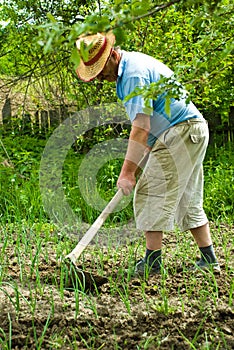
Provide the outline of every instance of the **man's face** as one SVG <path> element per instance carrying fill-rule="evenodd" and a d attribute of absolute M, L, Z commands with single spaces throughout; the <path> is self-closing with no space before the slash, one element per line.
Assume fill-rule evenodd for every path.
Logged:
<path fill-rule="evenodd" d="M 101 81 L 106 80 L 109 82 L 114 82 L 117 80 L 118 74 L 118 61 L 114 50 L 110 55 L 103 69 L 99 75 L 97 77 L 98 80 Z"/>

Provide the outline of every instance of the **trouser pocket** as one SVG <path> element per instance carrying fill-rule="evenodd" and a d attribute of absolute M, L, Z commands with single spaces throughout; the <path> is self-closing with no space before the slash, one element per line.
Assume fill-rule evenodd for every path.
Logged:
<path fill-rule="evenodd" d="M 201 140 L 201 136 L 199 135 L 190 134 L 190 138 L 193 143 L 198 144 Z"/>

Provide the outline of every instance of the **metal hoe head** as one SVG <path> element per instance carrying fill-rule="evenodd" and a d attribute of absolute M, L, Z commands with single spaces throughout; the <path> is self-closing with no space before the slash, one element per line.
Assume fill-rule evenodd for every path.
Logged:
<path fill-rule="evenodd" d="M 66 257 L 62 262 L 61 267 L 61 271 L 63 271 L 63 274 L 64 284 L 67 289 L 74 289 L 84 291 L 91 291 L 96 290 L 103 284 L 108 282 L 108 281 L 107 277 L 101 276 L 85 271 L 80 268 L 70 259 Z"/>

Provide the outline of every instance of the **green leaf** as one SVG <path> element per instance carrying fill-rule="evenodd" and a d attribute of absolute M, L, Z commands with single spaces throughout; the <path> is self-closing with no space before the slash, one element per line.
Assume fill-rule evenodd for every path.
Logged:
<path fill-rule="evenodd" d="M 54 16 L 50 13 L 47 13 L 47 18 L 53 23 L 57 23 L 57 21 Z"/>
<path fill-rule="evenodd" d="M 74 64 L 74 68 L 76 69 L 79 65 L 80 61 L 80 56 L 79 56 L 77 48 L 74 48 L 71 54 L 71 57 L 70 58 L 73 64 Z"/>
<path fill-rule="evenodd" d="M 171 102 L 169 97 L 166 97 L 165 100 L 165 111 L 169 118 L 171 117 L 171 111 L 170 106 Z"/>
<path fill-rule="evenodd" d="M 115 36 L 116 40 L 116 44 L 118 45 L 125 41 L 126 40 L 126 36 L 124 30 L 121 28 L 119 27 L 115 29 L 114 28 L 113 32 Z"/>
<path fill-rule="evenodd" d="M 80 54 L 84 62 L 87 62 L 89 57 L 89 49 L 91 48 L 92 44 L 88 46 L 83 43 L 85 42 L 81 41 L 80 48 Z"/>
<path fill-rule="evenodd" d="M 50 51 L 52 46 L 53 36 L 50 36 L 47 41 L 45 46 L 44 47 L 43 51 L 45 54 L 49 52 Z"/>

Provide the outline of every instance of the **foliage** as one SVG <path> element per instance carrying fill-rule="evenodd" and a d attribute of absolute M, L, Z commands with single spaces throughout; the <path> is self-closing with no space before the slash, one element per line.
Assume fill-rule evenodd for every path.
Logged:
<path fill-rule="evenodd" d="M 31 226 L 24 222 L 11 224 L 1 228 L 0 248 L 0 347 L 5 350 L 33 348 L 39 350 L 48 348 L 54 349 L 126 349 L 149 350 L 162 348 L 167 349 L 179 348 L 184 349 L 233 349 L 233 294 L 234 290 L 233 271 L 233 227 L 229 225 L 211 226 L 215 245 L 222 272 L 218 275 L 211 272 L 190 271 L 199 254 L 190 232 L 180 233 L 170 233 L 166 239 L 166 247 L 163 254 L 162 275 L 152 276 L 149 280 L 132 278 L 136 260 L 145 253 L 143 241 L 128 225 L 117 230 L 109 228 L 101 230 L 98 241 L 88 247 L 77 261 L 78 269 L 76 275 L 73 263 L 70 267 L 64 258 L 71 251 L 86 228 L 85 224 L 74 232 L 65 233 L 52 224 L 35 223 Z M 89 283 L 85 283 L 85 279 L 75 276 L 82 271 L 91 273 L 92 279 L 91 288 L 87 290 Z M 103 284 L 102 279 L 109 281 Z"/>
<path fill-rule="evenodd" d="M 174 71 L 174 75 L 180 83 L 184 85 L 189 93 L 189 96 L 206 116 L 217 111 L 222 115 L 223 120 L 225 120 L 231 104 L 233 105 L 233 35 L 233 18 L 228 11 L 232 8 L 227 6 L 224 4 L 212 14 L 203 12 L 204 8 L 180 10 L 176 7 L 172 7 L 165 12 L 159 13 L 157 17 L 151 17 L 137 24 L 135 30 L 127 44 L 126 49 L 136 49 L 156 57 L 170 66 Z"/>
<path fill-rule="evenodd" d="M 153 112 L 148 110 L 151 108 L 150 100 L 155 99 L 163 92 L 163 95 L 165 99 L 165 111 L 170 118 L 171 114 L 170 107 L 171 100 L 176 99 L 184 98 L 188 103 L 190 99 L 187 93 L 182 86 L 173 75 L 169 78 L 161 77 L 158 81 L 146 86 L 140 87 L 136 87 L 133 92 L 128 95 L 125 99 L 126 102 L 134 96 L 140 95 L 144 97 L 146 107 L 145 108 L 145 114 L 150 114 Z"/>
<path fill-rule="evenodd" d="M 113 29 L 116 34 L 117 42 L 134 50 L 139 49 L 155 56 L 155 48 L 163 60 L 175 69 L 175 76 L 186 88 L 190 92 L 190 96 L 204 113 L 218 108 L 224 120 L 233 102 L 233 16 L 233 4 L 228 1 L 199 2 L 181 1 L 169 2 L 162 6 L 158 6 L 147 1 L 133 1 L 129 3 L 115 2 L 113 8 L 107 7 L 102 9 L 102 14 L 98 13 L 87 17 L 82 24 L 71 28 L 68 40 L 74 42 L 76 37 L 84 32 L 95 32 Z M 73 62 L 77 65 L 79 61 L 78 54 L 74 47 L 72 58 Z M 163 85 L 162 92 L 166 84 L 166 89 L 176 89 L 176 84 L 172 85 L 170 81 Z M 49 32 L 50 48 L 52 49 L 53 45 Z M 56 38 L 56 28 L 54 32 Z M 56 40 L 54 43 L 56 48 Z"/>
<path fill-rule="evenodd" d="M 0 221 L 5 222 L 20 222 L 24 219 L 30 223 L 37 222 L 47 222 L 48 218 L 43 208 L 38 180 L 40 160 L 45 144 L 46 140 L 37 140 L 25 136 L 23 142 L 21 136 L 15 136 L 14 139 L 8 137 L 4 139 L 4 149 L 0 144 L 0 208 L 1 214 Z M 233 159 L 233 147 L 230 143 L 230 148 L 216 150 L 215 154 L 210 147 L 205 162 L 205 190 L 204 205 L 209 219 L 214 221 L 218 220 L 227 222 L 231 221 L 234 215 L 233 209 L 234 207 L 233 199 L 230 195 L 233 191 L 234 176 Z M 69 151 L 63 166 L 63 188 L 68 202 L 74 212 L 80 219 L 91 224 L 100 213 L 97 209 L 91 207 L 82 196 L 77 179 L 79 168 L 83 158 L 75 148 Z M 122 159 L 114 159 L 104 164 L 97 173 L 97 189 L 100 195 L 105 201 L 109 201 L 116 191 L 116 182 L 122 163 Z M 110 219 L 106 223 L 124 222 L 129 220 L 133 216 L 131 200 L 128 206 L 123 210 L 112 215 Z"/>
<path fill-rule="evenodd" d="M 73 43 L 79 34 L 113 29 L 117 40 L 123 49 L 143 51 L 165 62 L 174 70 L 174 76 L 179 83 L 164 80 L 159 83 L 163 86 L 151 86 L 143 92 L 147 98 L 163 89 L 168 89 L 168 96 L 175 97 L 179 94 L 182 86 L 186 87 L 191 98 L 208 119 L 215 114 L 221 114 L 223 123 L 226 119 L 233 101 L 233 2 L 228 0 L 212 1 L 183 1 L 178 0 L 161 2 L 162 1 L 101 1 L 97 2 L 72 0 L 68 1 L 51 1 L 50 4 L 42 0 L 37 2 L 18 0 L 7 0 L 0 3 L 0 21 L 1 25 L 0 36 L 0 76 L 4 81 L 3 86 L 11 88 L 17 83 L 23 94 L 30 94 L 38 108 L 44 108 L 43 104 L 57 104 L 64 106 L 70 103 L 80 111 L 90 105 L 96 105 L 116 100 L 115 86 L 106 82 L 102 83 L 94 81 L 88 84 L 78 81 L 74 70 L 79 58 Z M 2 180 L 2 190 L 6 197 L 1 199 L 2 212 L 6 213 L 7 203 L 14 203 L 19 210 L 26 214 L 27 204 L 40 197 L 36 182 L 38 178 L 38 156 L 33 155 L 34 150 L 27 151 L 17 149 L 21 146 L 24 150 L 26 139 L 20 138 L 18 144 L 5 139 L 10 156 L 15 164 L 15 168 L 4 168 L 1 174 Z M 88 212 L 94 217 L 97 213 L 85 207 L 76 184 L 70 178 L 73 156 L 70 157 L 65 166 L 64 179 L 68 179 L 67 196 L 75 209 L 79 197 L 83 213 Z M 99 173 L 105 198 L 107 192 L 111 197 L 116 177 L 116 173 L 112 166 L 119 167 L 118 161 L 116 165 L 110 164 Z M 93 139 L 80 138 L 76 147 L 83 151 L 106 137 L 105 131 L 96 129 L 92 135 Z M 218 208 L 215 203 L 219 201 L 222 193 L 218 191 L 213 206 L 223 216 L 232 204 L 227 197 L 227 207 Z M 40 203 L 36 201 L 34 215 L 41 215 Z M 228 172 L 227 193 L 232 176 Z M 216 174 L 218 178 L 223 179 L 220 164 L 220 173 Z M 33 147 L 38 147 L 38 140 L 34 140 Z M 35 192 L 31 190 L 31 181 L 34 185 Z M 85 218 L 88 222 L 88 214 Z M 129 212 L 125 215 L 129 217 Z"/>
<path fill-rule="evenodd" d="M 0 203 L 1 219 L 5 222 L 27 220 L 33 222 L 44 216 L 40 198 L 40 193 L 38 185 L 38 164 L 40 159 L 40 155 L 43 149 L 43 141 L 32 139 L 34 138 L 24 137 L 24 142 L 16 142 L 17 137 L 13 138 L 8 137 L 4 139 L 4 143 L 0 144 L 0 165 L 1 169 L 0 176 Z"/>
<path fill-rule="evenodd" d="M 234 193 L 234 154 L 233 145 L 230 143 L 225 146 L 220 148 L 215 151 L 215 153 L 210 150 L 207 154 L 206 159 L 204 166 L 205 181 L 204 194 L 204 207 L 206 212 L 211 220 L 216 221 L 222 220 L 228 222 L 232 223 L 234 215 L 234 198 L 231 193 Z"/>
<path fill-rule="evenodd" d="M 143 51 L 162 60 L 174 70 L 176 79 L 187 88 L 192 99 L 204 114 L 210 114 L 216 110 L 226 119 L 233 101 L 233 2 L 229 0 L 203 1 L 179 0 L 165 1 L 162 5 L 161 1 L 123 1 L 119 0 L 92 2 L 74 0 L 66 1 L 51 0 L 50 4 L 42 0 L 38 2 L 18 0 L 5 0 L 1 6 L 0 20 L 3 26 L 0 32 L 0 60 L 1 64 L 0 75 L 15 77 L 5 84 L 11 85 L 19 81 L 26 80 L 30 86 L 44 80 L 43 86 L 45 93 L 45 98 L 52 102 L 59 96 L 62 103 L 70 99 L 81 108 L 103 102 L 116 101 L 113 85 L 94 82 L 87 84 L 80 82 L 75 75 L 74 65 L 77 66 L 79 59 L 74 43 L 77 36 L 83 33 L 114 30 L 117 41 L 124 49 Z M 56 83 L 58 94 L 47 94 Z"/>
<path fill-rule="evenodd" d="M 221 262 L 222 272 L 220 279 L 210 272 L 199 278 L 186 269 L 196 258 L 196 252 L 193 246 L 192 237 L 175 232 L 165 253 L 167 267 L 157 283 L 142 281 L 130 283 L 130 274 L 133 269 L 137 255 L 143 253 L 143 245 L 139 253 L 140 241 L 132 242 L 134 236 L 129 224 L 124 232 L 121 225 L 129 221 L 133 215 L 131 202 L 125 209 L 112 215 L 107 222 L 108 226 L 119 222 L 120 226 L 118 243 L 109 246 L 109 234 L 112 241 L 116 234 L 108 227 L 107 242 L 80 258 L 83 270 L 89 265 L 94 272 L 102 275 L 110 272 L 108 288 L 95 289 L 96 295 L 75 289 L 65 289 L 63 278 L 67 274 L 64 266 L 58 267 L 57 261 L 69 252 L 77 242 L 77 227 L 73 238 L 71 232 L 66 236 L 66 227 L 59 231 L 50 220 L 43 207 L 39 185 L 40 159 L 47 140 L 37 135 L 32 137 L 16 131 L 14 123 L 0 140 L 0 222 L 1 226 L 0 259 L 0 290 L 3 302 L 1 308 L 0 347 L 9 349 L 13 346 L 43 348 L 85 347 L 100 349 L 112 344 L 114 348 L 131 348 L 138 342 L 137 348 L 147 349 L 174 346 L 173 340 L 184 347 L 201 348 L 230 348 L 233 344 L 231 321 L 233 300 L 233 240 L 232 231 L 234 212 L 233 192 L 234 174 L 233 144 L 227 144 L 225 148 L 209 148 L 204 164 L 205 186 L 204 206 L 209 219 L 216 222 L 213 238 Z M 118 43 L 124 49 L 142 51 L 162 60 L 172 68 L 179 85 L 162 81 L 163 89 L 167 88 L 174 98 L 179 91 L 175 87 L 186 86 L 192 99 L 206 116 L 220 114 L 224 123 L 233 103 L 233 5 L 232 0 L 109 0 L 89 1 L 79 0 L 1 0 L 0 5 L 0 77 L 1 91 L 4 96 L 16 91 L 30 96 L 40 110 L 51 105 L 67 106 L 70 102 L 78 110 L 116 100 L 114 84 L 95 82 L 88 84 L 78 81 L 74 69 L 79 60 L 74 44 L 76 37 L 83 32 L 114 30 Z M 79 138 L 68 153 L 63 168 L 62 189 L 74 213 L 83 221 L 92 224 L 100 212 L 85 202 L 77 181 L 78 170 L 85 154 L 95 143 L 116 135 L 110 125 L 109 129 L 94 129 L 90 137 Z M 106 163 L 97 173 L 97 187 L 100 197 L 108 201 L 116 191 L 116 181 L 123 160 L 117 159 Z M 147 98 L 152 93 L 152 87 L 144 92 Z M 132 336 L 125 337 L 132 325 Z M 130 325 L 124 333 L 120 326 Z M 24 98 L 21 109 L 25 113 Z M 223 317 L 231 322 L 223 324 Z M 181 283 L 173 285 L 181 277 Z M 123 138 L 128 130 L 123 130 Z M 103 321 L 106 327 L 103 334 Z"/>

